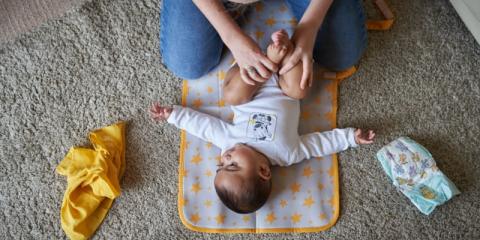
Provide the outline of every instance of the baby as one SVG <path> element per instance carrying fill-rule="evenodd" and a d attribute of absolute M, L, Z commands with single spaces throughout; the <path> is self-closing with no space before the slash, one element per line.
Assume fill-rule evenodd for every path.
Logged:
<path fill-rule="evenodd" d="M 183 129 L 192 134 L 221 148 L 221 156 L 214 181 L 215 189 L 221 201 L 230 209 L 238 213 L 251 213 L 263 206 L 267 200 L 271 191 L 272 183 L 271 165 L 288 166 L 313 157 L 319 157 L 339 152 L 358 145 L 372 143 L 375 135 L 372 130 L 366 131 L 351 128 L 339 129 L 323 132 L 316 132 L 299 136 L 298 131 L 300 108 L 300 100 L 305 95 L 308 88 L 300 89 L 299 84 L 303 67 L 299 64 L 290 71 L 280 76 L 274 74 L 266 82 L 253 85 L 246 84 L 241 79 L 238 66 L 232 67 L 227 74 L 223 90 L 226 103 L 230 104 L 235 116 L 231 124 L 216 117 L 182 106 L 164 107 L 157 103 L 153 105 L 150 111 L 154 120 L 165 120 L 179 128 Z M 272 42 L 267 49 L 267 57 L 281 66 L 285 58 L 290 55 L 293 50 L 293 45 L 285 31 L 281 30 L 272 34 Z"/>

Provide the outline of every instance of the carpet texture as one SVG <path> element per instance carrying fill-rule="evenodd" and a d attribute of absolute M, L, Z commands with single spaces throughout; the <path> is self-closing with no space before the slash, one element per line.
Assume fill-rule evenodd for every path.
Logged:
<path fill-rule="evenodd" d="M 0 0 L 0 44 L 14 39 L 19 35 L 28 31 L 40 25 L 45 21 L 51 18 L 61 16 L 71 8 L 81 5 L 85 0 Z"/>
<path fill-rule="evenodd" d="M 346 151 L 340 155 L 341 212 L 338 223 L 326 232 L 307 234 L 216 235 L 191 232 L 181 224 L 177 210 L 177 174 L 180 132 L 172 127 L 150 121 L 145 110 L 155 99 L 165 103 L 180 103 L 181 82 L 162 66 L 158 48 L 159 2 L 154 0 L 129 1 L 100 0 L 89 2 L 59 18 L 51 20 L 12 42 L 0 46 L 0 184 L 0 236 L 4 239 L 61 239 L 66 238 L 60 226 L 59 213 L 61 201 L 66 185 L 65 179 L 53 171 L 70 147 L 87 144 L 87 131 L 122 120 L 127 120 L 126 170 L 122 183 L 122 195 L 118 198 L 93 239 L 255 239 L 259 237 L 275 237 L 300 239 L 480 239 L 480 164 L 477 160 L 480 155 L 480 49 L 447 0 L 415 0 L 389 1 L 398 19 L 390 32 L 370 32 L 368 49 L 361 61 L 358 73 L 340 85 L 338 127 L 355 126 L 377 129 L 378 135 L 376 144 Z M 462 193 L 427 216 L 422 215 L 387 179 L 374 155 L 383 145 L 404 134 L 429 148 L 443 172 L 455 183 Z"/>

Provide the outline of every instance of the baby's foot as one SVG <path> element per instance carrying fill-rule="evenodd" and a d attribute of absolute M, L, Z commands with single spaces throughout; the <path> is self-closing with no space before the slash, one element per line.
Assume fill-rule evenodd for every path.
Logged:
<path fill-rule="evenodd" d="M 158 121 L 167 120 L 169 117 L 173 109 L 172 107 L 164 107 L 162 106 L 158 103 L 153 103 L 150 109 L 151 118 L 156 121 Z"/>
<path fill-rule="evenodd" d="M 281 61 L 287 53 L 292 44 L 290 40 L 287 32 L 283 29 L 282 29 L 273 33 L 271 37 L 272 41 L 272 43 L 268 46 L 267 51 L 267 57 L 272 61 L 277 64 L 281 62 Z"/>

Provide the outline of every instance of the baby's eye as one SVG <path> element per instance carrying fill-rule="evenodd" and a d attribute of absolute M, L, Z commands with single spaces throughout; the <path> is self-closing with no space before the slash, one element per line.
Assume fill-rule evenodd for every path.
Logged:
<path fill-rule="evenodd" d="M 235 162 L 233 162 L 231 163 L 227 166 L 229 169 L 237 169 L 235 168 L 239 165 Z"/>

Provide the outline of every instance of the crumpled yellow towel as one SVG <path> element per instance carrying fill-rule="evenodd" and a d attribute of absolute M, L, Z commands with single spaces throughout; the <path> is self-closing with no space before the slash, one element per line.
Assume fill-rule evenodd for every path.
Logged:
<path fill-rule="evenodd" d="M 57 172 L 62 175 L 67 176 L 67 188 L 65 192 L 61 209 L 61 221 L 62 227 L 66 234 L 71 239 L 87 239 L 92 235 L 103 220 L 107 213 L 114 199 L 120 195 L 120 181 L 125 169 L 125 122 L 121 122 L 96 130 L 90 133 L 89 137 L 94 149 L 76 147 L 72 147 L 65 157 L 56 168 Z"/>

